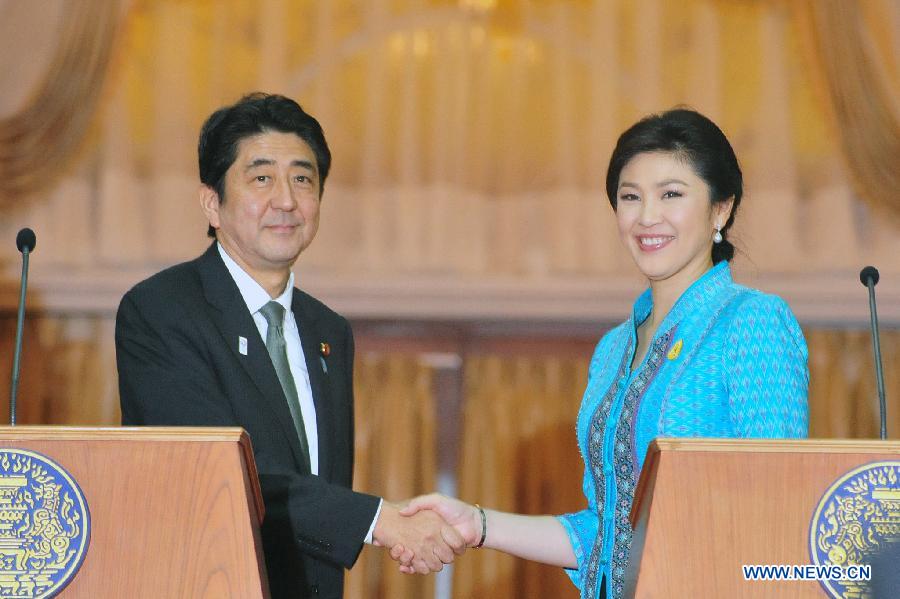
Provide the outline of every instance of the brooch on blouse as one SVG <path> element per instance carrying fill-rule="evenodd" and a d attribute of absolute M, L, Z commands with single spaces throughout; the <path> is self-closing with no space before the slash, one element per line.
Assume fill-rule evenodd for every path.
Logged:
<path fill-rule="evenodd" d="M 679 356 L 683 346 L 683 342 L 680 338 L 679 340 L 675 342 L 667 354 L 668 361 L 675 360 Z"/>

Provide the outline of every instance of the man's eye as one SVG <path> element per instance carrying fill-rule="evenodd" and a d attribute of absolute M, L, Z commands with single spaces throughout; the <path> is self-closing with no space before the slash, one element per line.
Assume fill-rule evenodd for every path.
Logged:
<path fill-rule="evenodd" d="M 266 175 L 259 175 L 255 177 L 255 181 L 262 183 L 268 181 L 269 177 Z"/>

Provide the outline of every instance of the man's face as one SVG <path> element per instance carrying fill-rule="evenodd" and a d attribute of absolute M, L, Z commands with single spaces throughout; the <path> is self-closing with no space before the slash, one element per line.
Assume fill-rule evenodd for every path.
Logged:
<path fill-rule="evenodd" d="M 205 186 L 201 192 L 201 204 L 211 226 L 216 229 L 218 240 L 230 256 L 258 281 L 274 274 L 286 274 L 299 255 L 312 241 L 317 231 L 319 221 L 320 191 L 318 167 L 314 152 L 301 138 L 292 133 L 266 131 L 254 136 L 245 138 L 238 144 L 237 158 L 225 174 L 224 198 L 219 198 L 215 191 Z"/>

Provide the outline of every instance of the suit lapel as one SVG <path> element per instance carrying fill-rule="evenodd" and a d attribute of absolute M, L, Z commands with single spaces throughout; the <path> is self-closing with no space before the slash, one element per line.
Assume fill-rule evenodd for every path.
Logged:
<path fill-rule="evenodd" d="M 334 438 L 333 427 L 334 417 L 329 392 L 330 388 L 320 355 L 319 346 L 321 342 L 326 340 L 319 332 L 315 311 L 310 309 L 301 292 L 295 288 L 293 295 L 292 308 L 297 324 L 309 376 L 313 399 L 316 410 L 319 464 L 319 475 L 330 481 L 331 475 L 332 457 L 335 453 L 332 445 Z"/>
<path fill-rule="evenodd" d="M 222 261 L 214 242 L 209 249 L 198 259 L 197 264 L 206 300 L 214 309 L 209 312 L 225 343 L 237 361 L 252 380 L 259 391 L 262 405 L 274 413 L 283 433 L 288 439 L 296 464 L 306 470 L 292 418 L 282 389 L 263 341 L 236 284 Z M 240 338 L 246 339 L 246 347 L 242 353 Z"/>

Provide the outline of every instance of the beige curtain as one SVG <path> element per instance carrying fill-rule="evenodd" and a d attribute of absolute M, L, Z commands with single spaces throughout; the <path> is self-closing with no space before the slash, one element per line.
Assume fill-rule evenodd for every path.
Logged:
<path fill-rule="evenodd" d="M 463 445 L 459 479 L 460 497 L 493 508 L 529 514 L 560 513 L 581 509 L 586 505 L 580 492 L 583 468 L 575 440 L 574 425 L 587 375 L 588 362 L 583 356 L 575 357 L 559 351 L 555 356 L 551 346 L 549 355 L 474 356 L 466 360 L 464 384 L 465 394 Z M 577 592 L 562 570 L 516 559 L 494 551 L 470 552 L 457 563 L 454 581 L 454 598 L 526 599 L 577 597 Z"/>
<path fill-rule="evenodd" d="M 824 105 L 830 108 L 833 124 L 841 141 L 842 152 L 858 192 L 872 204 L 884 208 L 900 221 L 900 135 L 900 12 L 896 0 L 806 0 L 791 3 L 804 44 L 807 60 L 818 77 L 820 95 Z"/>
<path fill-rule="evenodd" d="M 106 73 L 109 69 L 123 1 L 118 0 L 81 0 L 65 3 L 60 21 L 57 47 L 50 65 L 33 96 L 19 112 L 0 120 L 0 210 L 13 205 L 16 201 L 52 186 L 72 162 L 87 134 L 98 106 Z"/>
<path fill-rule="evenodd" d="M 888 264 L 900 249 L 897 227 L 870 216 L 850 189 L 836 136 L 826 125 L 824 101 L 810 92 L 811 68 L 802 58 L 793 16 L 783 1 L 685 0 L 512 1 L 508 2 L 337 0 L 326 2 L 271 0 L 133 0 L 115 49 L 113 68 L 96 117 L 96 133 L 60 184 L 20 213 L 0 220 L 0 234 L 12 236 L 26 223 L 38 232 L 43 263 L 59 278 L 73 271 L 96 287 L 122 281 L 119 293 L 151 271 L 201 252 L 206 226 L 195 200 L 197 131 L 209 112 L 255 88 L 278 91 L 295 97 L 323 122 L 335 159 L 324 206 L 321 232 L 298 266 L 363 294 L 380 284 L 420 283 L 433 276 L 455 283 L 510 280 L 550 286 L 556 277 L 615 278 L 618 284 L 634 272 L 629 259 L 622 253 L 601 184 L 604 167 L 617 135 L 641 115 L 685 102 L 711 116 L 727 131 L 743 163 L 748 193 L 735 232 L 748 259 L 740 267 L 767 275 L 827 275 L 850 271 L 864 261 L 881 265 L 886 275 L 900 272 Z M 104 13 L 85 2 L 65 2 L 73 18 L 101 18 L 87 40 L 101 39 Z M 12 244 L 0 244 L 0 262 L 16 255 Z M 33 101 L 61 102 L 50 88 Z M 56 156 L 65 143 L 45 146 L 46 156 Z"/>
<path fill-rule="evenodd" d="M 71 425 L 118 425 L 120 421 L 112 319 L 90 315 L 69 315 L 29 314 L 25 324 L 16 420 L 20 424 Z M 15 331 L 15 314 L 0 314 L 0 423 L 8 424 L 10 383 Z"/>
<path fill-rule="evenodd" d="M 880 425 L 871 334 L 866 330 L 833 330 L 809 328 L 805 332 L 810 350 L 810 436 L 818 438 L 878 438 Z M 888 418 L 888 437 L 894 439 L 900 438 L 900 330 L 888 329 L 881 332 L 880 340 L 884 371 Z"/>
<path fill-rule="evenodd" d="M 381 496 L 387 500 L 399 501 L 433 490 L 436 485 L 436 460 L 437 456 L 435 410 L 432 394 L 432 370 L 413 355 L 396 354 L 390 355 L 364 352 L 357 356 L 355 372 L 356 430 L 356 452 L 354 487 L 361 491 Z M 434 596 L 434 577 L 400 575 L 385 548 L 367 547 L 347 578 L 346 597 L 350 599 L 370 599 L 425 598 Z"/>

